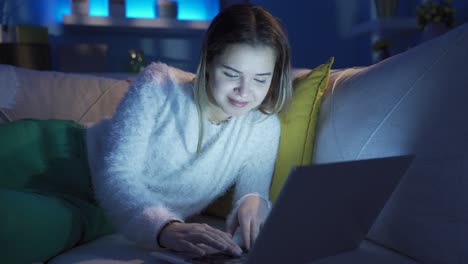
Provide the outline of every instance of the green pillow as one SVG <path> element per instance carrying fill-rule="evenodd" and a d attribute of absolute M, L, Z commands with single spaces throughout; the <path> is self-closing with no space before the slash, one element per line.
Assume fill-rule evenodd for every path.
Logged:
<path fill-rule="evenodd" d="M 81 214 L 80 209 L 58 198 L 33 192 L 19 191 L 0 188 L 0 213 L 2 216 L 0 219 L 0 247 L 2 252 L 2 263 L 26 263 L 43 262 L 53 257 L 63 251 L 69 249 L 77 244 L 82 234 L 81 219 Z"/>
<path fill-rule="evenodd" d="M 79 176 L 89 177 L 89 173 L 83 137 L 84 128 L 80 124 L 67 120 L 53 120 L 24 119 L 0 125 L 0 171 L 0 175 L 6 175 L 0 178 L 0 187 L 12 189 L 39 189 L 66 193 L 89 199 L 90 195 L 90 186 Z"/>
<path fill-rule="evenodd" d="M 328 84 L 330 70 L 334 60 L 333 56 L 325 63 L 311 70 L 307 73 L 295 79 L 293 83 L 293 97 L 290 105 L 288 111 L 279 115 L 281 123 L 281 138 L 270 191 L 270 201 L 275 201 L 289 173 L 294 166 L 301 165 L 305 165 L 311 163 L 316 121 L 320 104 L 320 100 L 323 93 Z M 231 210 L 233 192 L 231 188 L 227 193 L 216 200 L 208 206 L 204 213 L 213 216 L 225 218 Z"/>
<path fill-rule="evenodd" d="M 0 125 L 0 217 L 0 249 L 5 251 L 1 259 L 3 263 L 22 263 L 43 262 L 67 249 L 112 231 L 112 227 L 108 223 L 102 209 L 97 206 L 93 197 L 84 141 L 84 130 L 82 126 L 72 121 L 60 120 L 48 120 L 24 119 Z"/>
<path fill-rule="evenodd" d="M 334 61 L 333 57 L 325 63 L 313 69 L 306 74 L 295 79 L 293 85 L 293 98 L 288 110 L 280 114 L 281 130 L 281 135 L 277 159 L 275 165 L 275 169 L 270 190 L 270 199 L 273 203 L 278 195 L 291 170 L 295 166 L 306 165 L 311 163 L 314 142 L 315 130 L 321 98 L 328 84 L 331 67 Z"/>

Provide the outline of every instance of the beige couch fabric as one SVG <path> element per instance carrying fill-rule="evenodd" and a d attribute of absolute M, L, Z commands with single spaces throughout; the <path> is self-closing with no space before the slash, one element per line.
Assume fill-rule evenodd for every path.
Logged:
<path fill-rule="evenodd" d="M 0 116 L 4 122 L 27 118 L 50 119 L 62 119 L 73 120 L 82 124 L 89 124 L 94 123 L 105 116 L 111 116 L 116 106 L 128 88 L 129 81 L 75 74 L 68 74 L 56 72 L 43 72 L 14 67 L 14 74 L 18 83 L 15 92 L 14 103 L 7 106 L 0 107 Z M 11 71 L 5 71 L 6 65 L 0 65 L 0 75 L 11 74 Z"/>

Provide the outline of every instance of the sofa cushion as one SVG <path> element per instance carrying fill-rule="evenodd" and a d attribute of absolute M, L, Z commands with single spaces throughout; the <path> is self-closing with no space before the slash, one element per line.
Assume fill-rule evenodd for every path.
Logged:
<path fill-rule="evenodd" d="M 464 24 L 439 37 L 372 66 L 365 68 L 345 70 L 336 81 L 336 86 L 325 94 L 320 111 L 313 162 L 318 163 L 408 154 L 415 154 L 416 158 L 369 233 L 369 237 L 381 244 L 405 254 L 424 263 L 468 263 L 468 194 L 468 123 L 465 116 L 468 111 L 468 80 L 465 75 L 468 68 L 468 24 Z"/>
<path fill-rule="evenodd" d="M 306 74 L 295 78 L 293 85 L 294 91 L 292 101 L 287 111 L 283 112 L 279 115 L 281 124 L 281 134 L 274 174 L 272 178 L 270 193 L 270 200 L 274 202 L 281 190 L 291 170 L 295 166 L 306 165 L 311 163 L 316 123 L 321 98 L 328 84 L 330 73 L 330 69 L 335 58 L 331 58 L 329 61 L 311 70 Z"/>
<path fill-rule="evenodd" d="M 103 117 L 112 115 L 112 114 L 121 98 L 128 88 L 128 81 L 93 76 L 89 75 L 69 74 L 56 72 L 38 71 L 4 65 L 0 65 L 0 80 L 7 75 L 11 78 L 12 76 L 16 80 L 15 89 L 11 89 L 12 85 L 7 85 L 11 88 L 6 90 L 2 87 L 2 92 L 8 91 L 10 98 L 8 104 L 0 105 L 0 117 L 9 121 L 27 118 L 48 119 L 63 119 L 72 120 L 82 124 L 87 124 L 94 123 Z"/>

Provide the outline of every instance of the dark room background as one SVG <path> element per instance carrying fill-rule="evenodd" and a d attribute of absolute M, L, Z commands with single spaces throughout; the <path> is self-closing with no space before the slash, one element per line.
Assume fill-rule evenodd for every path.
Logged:
<path fill-rule="evenodd" d="M 129 50 L 140 50 L 144 55 L 144 63 L 158 60 L 191 71 L 195 71 L 204 30 L 197 28 L 165 28 L 122 26 L 85 26 L 78 24 L 64 24 L 64 16 L 71 16 L 70 0 L 0 0 L 0 21 L 4 32 L 8 26 L 27 24 L 46 27 L 48 31 L 48 44 L 51 55 L 51 69 L 75 72 L 103 72 L 124 73 L 129 71 Z M 371 23 L 376 17 L 373 0 L 290 1 L 276 0 L 250 0 L 264 6 L 280 19 L 285 26 L 291 42 L 293 58 L 293 66 L 299 68 L 312 68 L 324 62 L 331 56 L 335 57 L 335 68 L 369 65 L 377 61 L 372 51 L 372 44 L 378 34 L 384 34 L 392 39 L 391 54 L 396 54 L 421 43 L 421 32 L 410 21 L 416 21 L 416 6 L 424 0 L 400 0 L 392 17 L 405 24 L 378 31 Z M 177 19 L 186 23 L 197 22 L 206 26 L 220 8 L 219 0 L 178 0 L 179 10 Z M 126 17 L 133 19 L 156 19 L 155 0 L 126 0 Z M 90 0 L 89 16 L 108 17 L 107 0 Z M 452 4 L 456 11 L 456 19 L 459 24 L 468 21 L 468 0 L 454 0 Z"/>

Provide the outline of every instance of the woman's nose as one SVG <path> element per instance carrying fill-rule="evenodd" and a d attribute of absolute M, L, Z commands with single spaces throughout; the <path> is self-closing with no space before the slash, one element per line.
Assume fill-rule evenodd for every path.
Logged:
<path fill-rule="evenodd" d="M 238 87 L 236 89 L 239 96 L 243 97 L 247 96 L 250 92 L 250 84 L 248 80 L 243 79 L 240 83 Z"/>

